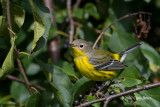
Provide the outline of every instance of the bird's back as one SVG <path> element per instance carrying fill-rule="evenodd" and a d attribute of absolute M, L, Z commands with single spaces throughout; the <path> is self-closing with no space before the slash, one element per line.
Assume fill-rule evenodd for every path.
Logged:
<path fill-rule="evenodd" d="M 88 78 L 89 78 L 96 81 L 104 81 L 109 80 L 115 77 L 117 73 L 118 72 L 114 70 L 110 70 L 96 69 L 97 66 L 100 66 L 104 64 L 108 61 L 114 57 L 114 58 L 119 59 L 119 56 L 116 54 L 114 54 L 104 50 L 95 50 L 95 52 L 91 55 L 86 55 L 79 57 L 74 58 L 75 63 L 77 67 L 81 74 Z"/>

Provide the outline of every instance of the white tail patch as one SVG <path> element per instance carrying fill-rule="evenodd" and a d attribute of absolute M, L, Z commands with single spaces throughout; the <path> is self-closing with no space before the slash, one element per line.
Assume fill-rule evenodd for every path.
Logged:
<path fill-rule="evenodd" d="M 120 63 L 122 63 L 126 57 L 127 55 L 128 54 L 123 54 L 120 60 Z"/>

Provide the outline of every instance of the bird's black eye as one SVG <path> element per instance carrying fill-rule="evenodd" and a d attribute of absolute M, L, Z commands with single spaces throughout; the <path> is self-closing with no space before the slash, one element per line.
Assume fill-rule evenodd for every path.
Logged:
<path fill-rule="evenodd" d="M 79 49 L 81 49 L 85 46 L 81 44 L 79 47 L 81 48 Z"/>

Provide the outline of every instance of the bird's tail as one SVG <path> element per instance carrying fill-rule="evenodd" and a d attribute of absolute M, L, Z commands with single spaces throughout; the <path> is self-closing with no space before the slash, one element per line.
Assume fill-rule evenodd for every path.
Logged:
<path fill-rule="evenodd" d="M 120 55 L 121 57 L 120 62 L 123 62 L 127 54 L 136 49 L 137 48 L 138 48 L 144 43 L 139 43 L 121 52 Z"/>

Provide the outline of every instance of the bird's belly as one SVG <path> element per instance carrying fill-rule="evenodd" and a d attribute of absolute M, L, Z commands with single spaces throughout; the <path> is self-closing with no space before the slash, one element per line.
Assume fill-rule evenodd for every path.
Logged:
<path fill-rule="evenodd" d="M 94 69 L 94 65 L 90 64 L 89 62 L 89 58 L 87 57 L 81 57 L 79 58 L 74 58 L 75 63 L 80 73 L 86 77 L 92 80 L 99 81 L 104 81 L 109 80 L 115 77 L 116 75 L 116 71 L 101 71 L 101 70 L 99 71 Z"/>

